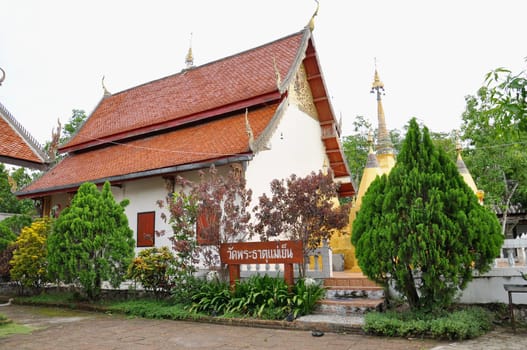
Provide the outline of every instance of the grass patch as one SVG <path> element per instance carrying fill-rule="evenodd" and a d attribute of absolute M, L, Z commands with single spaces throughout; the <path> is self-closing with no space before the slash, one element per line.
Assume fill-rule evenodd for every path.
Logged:
<path fill-rule="evenodd" d="M 399 312 L 389 311 L 385 313 L 374 312 L 368 313 L 365 317 L 364 331 L 370 334 L 386 336 L 425 338 L 429 338 L 455 340 L 461 340 L 474 338 L 484 334 L 489 331 L 492 327 L 493 314 L 487 310 L 479 307 L 470 307 L 447 311 L 437 314 L 427 314 L 409 311 Z"/>
<path fill-rule="evenodd" d="M 77 301 L 75 298 L 74 293 L 66 292 L 53 292 L 49 293 L 45 292 L 41 292 L 43 293 L 37 295 L 31 296 L 20 296 L 16 299 L 25 303 L 29 303 L 58 304 L 68 303 L 72 303 Z"/>
<path fill-rule="evenodd" d="M 122 313 L 132 316 L 156 319 L 169 319 L 174 320 L 197 319 L 202 318 L 205 314 L 189 311 L 184 305 L 178 304 L 172 304 L 168 302 L 157 300 L 140 299 L 136 300 L 132 300 L 117 302 L 113 302 L 107 305 L 107 310 Z"/>
<path fill-rule="evenodd" d="M 30 327 L 13 323 L 8 323 L 0 325 L 0 338 L 3 337 L 14 334 L 27 334 L 31 333 L 34 329 Z"/>

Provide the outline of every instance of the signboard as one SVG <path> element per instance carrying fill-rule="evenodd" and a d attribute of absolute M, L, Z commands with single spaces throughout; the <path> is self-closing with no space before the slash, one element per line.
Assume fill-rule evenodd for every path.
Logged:
<path fill-rule="evenodd" d="M 236 281 L 240 279 L 240 264 L 284 264 L 284 279 L 291 288 L 294 284 L 294 280 L 293 263 L 303 263 L 303 247 L 301 241 L 269 241 L 267 242 L 256 242 L 226 243 L 220 245 L 220 256 L 222 263 L 229 265 L 230 284 L 233 289 Z"/>
<path fill-rule="evenodd" d="M 223 263 L 231 265 L 248 264 L 282 264 L 303 263 L 303 250 L 301 241 L 269 241 L 267 242 L 254 242 L 232 243 L 225 243 L 220 246 L 220 256 Z"/>

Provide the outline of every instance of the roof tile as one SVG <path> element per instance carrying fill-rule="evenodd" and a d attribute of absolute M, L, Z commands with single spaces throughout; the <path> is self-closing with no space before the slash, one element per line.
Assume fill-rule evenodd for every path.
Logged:
<path fill-rule="evenodd" d="M 245 124 L 245 113 L 239 113 L 230 116 L 210 121 L 206 123 L 187 127 L 130 142 L 123 144 L 115 144 L 95 151 L 76 153 L 71 154 L 37 180 L 19 192 L 22 197 L 25 193 L 59 187 L 75 186 L 80 183 L 88 181 L 93 181 L 151 170 L 216 159 L 249 152 L 248 141 Z M 275 104 L 248 112 L 248 117 L 255 137 L 259 136 L 275 114 L 278 104 Z"/>
<path fill-rule="evenodd" d="M 188 116 L 266 94 L 277 90 L 274 63 L 275 61 L 282 78 L 287 74 L 293 63 L 302 40 L 302 31 L 265 45 L 198 67 L 126 90 L 103 99 L 76 136 L 61 148 L 78 146 L 90 140 L 103 138 L 121 134 Z"/>
<path fill-rule="evenodd" d="M 25 138 L 32 138 L 13 117 L 1 103 L 0 106 L 0 129 L 2 132 L 0 135 L 0 157 L 4 157 L 21 160 L 38 164 L 43 164 L 43 158 L 31 147 L 30 143 L 34 143 L 34 140 L 29 141 Z M 14 129 L 18 128 L 26 135 L 22 135 Z M 10 123 L 16 123 L 15 127 Z M 10 118 L 11 122 L 7 122 Z"/>

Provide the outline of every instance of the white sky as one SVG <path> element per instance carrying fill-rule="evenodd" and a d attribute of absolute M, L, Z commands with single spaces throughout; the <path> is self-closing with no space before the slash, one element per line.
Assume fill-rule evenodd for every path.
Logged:
<path fill-rule="evenodd" d="M 124 1 L 102 0 L 79 1 L 69 0 L 0 0 L 0 65 L 8 74 L 0 90 L 0 100 L 25 128 L 42 143 L 49 139 L 58 119 L 67 123 L 73 109 L 83 109 L 90 114 L 102 97 L 101 79 L 104 74 L 106 87 L 113 93 L 178 72 L 183 68 L 191 31 L 195 66 L 228 56 L 297 32 L 306 25 L 316 6 L 313 0 L 172 0 Z M 337 119 L 342 114 L 344 135 L 352 134 L 352 123 L 356 115 L 363 115 L 376 125 L 376 105 L 374 96 L 369 93 L 374 74 L 374 57 L 386 91 L 384 107 L 389 129 L 402 128 L 413 115 L 434 131 L 449 131 L 459 127 L 465 105 L 464 96 L 477 92 L 487 71 L 503 66 L 518 72 L 526 68 L 527 45 L 526 26 L 527 0 L 445 0 L 441 1 L 379 0 L 373 1 L 321 0 L 315 28 L 314 38 L 326 83 Z"/>

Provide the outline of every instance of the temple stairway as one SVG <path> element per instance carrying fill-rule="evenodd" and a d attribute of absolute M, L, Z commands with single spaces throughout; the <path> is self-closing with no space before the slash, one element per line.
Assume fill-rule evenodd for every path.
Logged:
<path fill-rule="evenodd" d="M 324 284 L 327 290 L 325 298 L 319 301 L 315 312 L 319 314 L 346 316 L 362 315 L 368 311 L 377 310 L 383 310 L 385 306 L 384 292 L 383 288 L 371 281 L 361 273 L 342 271 L 344 272 L 333 272 L 333 277 L 325 279 Z"/>

